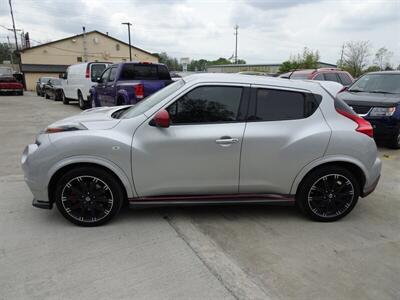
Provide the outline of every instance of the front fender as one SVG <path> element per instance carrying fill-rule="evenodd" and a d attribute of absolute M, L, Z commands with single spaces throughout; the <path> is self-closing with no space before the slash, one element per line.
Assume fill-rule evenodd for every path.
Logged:
<path fill-rule="evenodd" d="M 47 174 L 46 180 L 46 184 L 45 188 L 48 192 L 48 187 L 51 179 L 57 171 L 69 165 L 83 163 L 89 163 L 98 165 L 108 169 L 114 173 L 121 181 L 124 186 L 127 193 L 128 198 L 137 197 L 136 193 L 129 178 L 125 172 L 119 166 L 112 162 L 104 158 L 95 156 L 90 156 L 84 155 L 86 156 L 72 156 L 64 159 L 58 162 L 50 168 Z"/>

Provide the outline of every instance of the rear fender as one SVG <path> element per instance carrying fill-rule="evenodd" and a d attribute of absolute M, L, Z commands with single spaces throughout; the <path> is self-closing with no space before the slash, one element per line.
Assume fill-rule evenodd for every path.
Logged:
<path fill-rule="evenodd" d="M 131 104 L 128 93 L 125 89 L 121 88 L 117 91 L 116 98 L 116 105 L 119 98 L 121 98 L 123 99 L 123 102 L 118 104 L 123 105 L 127 105 Z"/>

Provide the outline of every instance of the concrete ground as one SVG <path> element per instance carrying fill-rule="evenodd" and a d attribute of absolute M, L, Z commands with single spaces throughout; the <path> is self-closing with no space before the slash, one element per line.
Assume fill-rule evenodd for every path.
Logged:
<path fill-rule="evenodd" d="M 28 93 L 24 96 L 0 96 L 0 299 L 400 299 L 400 151 L 379 148 L 383 163 L 382 179 L 375 193 L 360 201 L 352 213 L 342 220 L 334 223 L 318 223 L 307 220 L 292 207 L 271 206 L 166 208 L 123 211 L 115 221 L 99 228 L 80 228 L 69 223 L 54 209 L 50 211 L 31 207 L 32 196 L 24 183 L 19 159 L 25 145 L 33 141 L 38 131 L 54 120 L 80 112 L 76 104 L 66 106 Z"/>

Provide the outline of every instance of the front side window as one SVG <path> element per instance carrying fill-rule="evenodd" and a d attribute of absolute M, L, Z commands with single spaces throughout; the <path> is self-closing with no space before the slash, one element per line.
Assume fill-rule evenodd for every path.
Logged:
<path fill-rule="evenodd" d="M 194 124 L 211 123 L 234 122 L 238 120 L 239 109 L 243 90 L 241 87 L 222 86 L 202 86 L 194 89 L 176 101 L 167 108 L 172 124 Z"/>
<path fill-rule="evenodd" d="M 257 92 L 255 107 L 248 117 L 248 121 L 271 121 L 292 120 L 305 118 L 313 114 L 317 108 L 319 104 L 316 100 L 313 95 L 299 92 L 267 89 L 258 89 Z"/>
<path fill-rule="evenodd" d="M 101 76 L 101 81 L 102 83 L 106 83 L 108 79 L 110 72 L 111 69 L 109 68 L 108 70 L 107 68 Z"/>
<path fill-rule="evenodd" d="M 117 71 L 117 67 L 112 67 L 110 73 L 110 75 L 108 81 L 110 82 L 114 82 L 116 78 Z"/>

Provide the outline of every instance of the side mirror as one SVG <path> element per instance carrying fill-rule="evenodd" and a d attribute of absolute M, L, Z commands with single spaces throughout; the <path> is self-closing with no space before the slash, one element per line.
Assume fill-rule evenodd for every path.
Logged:
<path fill-rule="evenodd" d="M 67 80 L 67 73 L 63 72 L 65 73 L 63 73 L 58 77 L 65 80 L 66 78 Z"/>
<path fill-rule="evenodd" d="M 168 128 L 170 125 L 170 118 L 169 114 L 167 110 L 163 109 L 156 113 L 152 120 L 151 120 L 149 124 L 152 126 L 164 128 Z"/>

